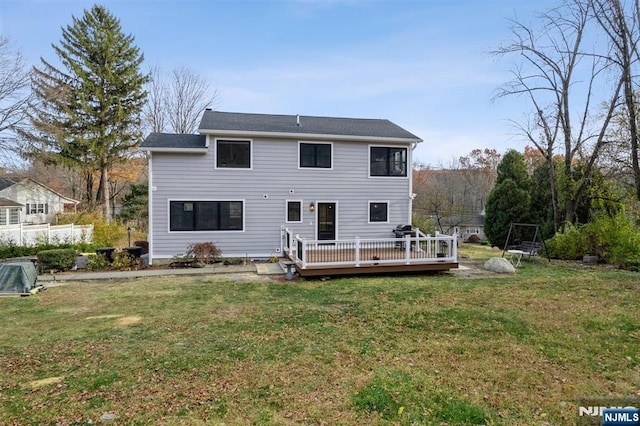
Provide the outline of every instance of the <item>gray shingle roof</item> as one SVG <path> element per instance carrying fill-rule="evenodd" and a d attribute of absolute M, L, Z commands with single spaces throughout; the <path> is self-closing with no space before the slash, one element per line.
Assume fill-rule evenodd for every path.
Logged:
<path fill-rule="evenodd" d="M 0 207 L 23 207 L 23 204 L 21 204 L 9 199 L 0 197 Z"/>
<path fill-rule="evenodd" d="M 211 133 L 218 131 L 236 132 L 276 133 L 353 136 L 358 137 L 387 138 L 396 138 L 420 141 L 420 138 L 388 120 L 384 119 L 369 119 L 303 116 L 299 116 L 299 125 L 297 125 L 298 116 L 292 115 L 237 113 L 206 110 L 203 115 L 199 128 L 200 132 Z"/>
<path fill-rule="evenodd" d="M 203 135 L 181 134 L 151 133 L 143 142 L 141 145 L 142 148 L 185 148 L 187 149 L 192 148 L 194 149 L 206 147 L 206 137 Z"/>
<path fill-rule="evenodd" d="M 0 190 L 4 190 L 4 189 L 9 187 L 20 181 L 20 179 L 0 177 Z"/>

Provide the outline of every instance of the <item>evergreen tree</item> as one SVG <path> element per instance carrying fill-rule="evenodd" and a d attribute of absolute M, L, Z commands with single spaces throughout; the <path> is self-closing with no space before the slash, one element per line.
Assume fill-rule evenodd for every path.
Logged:
<path fill-rule="evenodd" d="M 99 205 L 105 217 L 109 218 L 109 172 L 115 164 L 126 162 L 129 155 L 141 141 L 140 115 L 147 95 L 144 88 L 149 76 L 140 73 L 143 56 L 133 42 L 133 36 L 123 34 L 119 21 L 102 6 L 95 5 L 79 19 L 73 16 L 73 24 L 62 29 L 62 38 L 59 44 L 52 46 L 62 65 L 60 69 L 41 58 L 42 68 L 33 67 L 32 88 L 41 105 L 33 109 L 30 117 L 35 131 L 25 134 L 31 142 L 28 154 L 49 163 L 60 164 L 82 170 L 85 177 L 85 198 L 90 208 Z M 98 188 L 94 191 L 94 180 L 98 176 Z"/>
<path fill-rule="evenodd" d="M 496 184 L 487 199 L 485 215 L 484 231 L 491 245 L 503 247 L 506 241 L 510 224 L 514 222 L 527 222 L 529 218 L 531 199 L 529 192 L 530 184 L 530 179 L 527 173 L 523 155 L 514 150 L 510 150 L 503 158 L 497 168 L 498 175 Z"/>
<path fill-rule="evenodd" d="M 530 179 L 526 167 L 524 155 L 514 150 L 509 150 L 503 157 L 497 167 L 497 175 L 496 184 L 500 184 L 507 179 L 512 179 L 520 188 L 529 189 L 530 185 Z"/>
<path fill-rule="evenodd" d="M 126 195 L 124 197 L 122 201 L 122 208 L 120 216 L 125 222 L 137 220 L 139 225 L 142 225 L 146 230 L 146 221 L 148 217 L 148 182 L 136 184 L 135 183 L 130 185 L 130 192 Z"/>

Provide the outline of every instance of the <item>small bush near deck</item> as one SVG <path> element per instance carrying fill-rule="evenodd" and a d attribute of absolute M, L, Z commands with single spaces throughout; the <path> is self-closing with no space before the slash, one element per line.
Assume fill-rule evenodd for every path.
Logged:
<path fill-rule="evenodd" d="M 71 269 L 76 263 L 76 259 L 77 255 L 75 249 L 53 249 L 51 250 L 44 250 L 37 253 L 38 264 L 39 264 L 41 270 L 48 270 L 65 271 Z"/>

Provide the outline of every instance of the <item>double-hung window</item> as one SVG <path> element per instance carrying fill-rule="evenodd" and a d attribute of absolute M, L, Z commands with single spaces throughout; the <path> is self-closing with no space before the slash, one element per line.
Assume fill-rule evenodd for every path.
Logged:
<path fill-rule="evenodd" d="M 386 147 L 372 146 L 370 149 L 370 176 L 382 176 L 407 177 L 407 148 L 395 147 Z"/>
<path fill-rule="evenodd" d="M 298 223 L 302 221 L 302 201 L 287 201 L 286 222 L 298 222 Z"/>
<path fill-rule="evenodd" d="M 300 143 L 299 145 L 299 162 L 300 168 L 321 168 L 332 169 L 332 143 Z"/>
<path fill-rule="evenodd" d="M 251 141 L 247 140 L 228 140 L 218 139 L 216 142 L 216 168 L 251 168 Z"/>
<path fill-rule="evenodd" d="M 239 231 L 243 230 L 243 201 L 170 201 L 170 231 Z"/>

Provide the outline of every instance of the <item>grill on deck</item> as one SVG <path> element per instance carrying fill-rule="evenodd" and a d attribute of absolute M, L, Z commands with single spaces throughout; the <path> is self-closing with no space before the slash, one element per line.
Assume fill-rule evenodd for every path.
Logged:
<path fill-rule="evenodd" d="M 415 238 L 416 233 L 412 226 L 413 225 L 405 225 L 401 224 L 396 226 L 392 231 L 396 238 L 400 239 L 404 239 L 408 235 Z M 400 240 L 394 245 L 399 248 L 404 248 L 404 240 Z"/>

